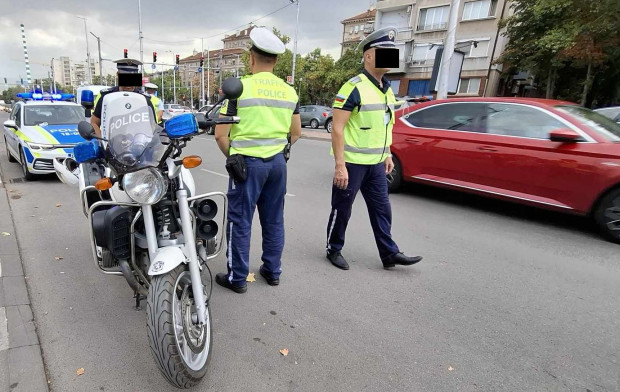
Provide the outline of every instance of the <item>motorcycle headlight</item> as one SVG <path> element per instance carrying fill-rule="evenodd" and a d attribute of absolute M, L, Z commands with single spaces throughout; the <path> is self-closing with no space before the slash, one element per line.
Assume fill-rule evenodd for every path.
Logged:
<path fill-rule="evenodd" d="M 161 172 L 153 168 L 149 168 L 124 175 L 122 184 L 125 191 L 131 199 L 138 203 L 148 205 L 154 204 L 161 200 L 165 193 L 167 188 L 167 184 L 166 180 Z"/>

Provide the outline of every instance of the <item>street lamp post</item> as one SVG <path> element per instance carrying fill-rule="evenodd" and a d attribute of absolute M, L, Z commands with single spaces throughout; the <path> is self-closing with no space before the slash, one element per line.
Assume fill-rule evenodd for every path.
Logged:
<path fill-rule="evenodd" d="M 461 0 L 452 0 L 449 16 L 447 36 L 446 35 L 438 77 L 438 84 L 437 99 L 446 99 L 448 94 L 450 65 L 454 53 L 456 29 L 458 22 L 458 11 L 460 6 Z"/>
<path fill-rule="evenodd" d="M 75 16 L 78 18 L 83 20 L 84 22 L 85 36 L 86 40 L 87 56 L 88 79 L 89 83 L 93 84 L 92 83 L 92 77 L 90 65 L 91 64 L 90 57 L 87 26 L 87 18 L 78 16 Z"/>
<path fill-rule="evenodd" d="M 296 26 L 295 30 L 294 47 L 293 59 L 292 72 L 291 76 L 293 80 L 291 82 L 294 87 L 295 79 L 296 60 L 297 52 L 298 28 L 299 26 L 299 13 L 300 9 L 299 4 L 299 0 L 288 0 L 292 3 L 296 2 L 297 6 Z"/>

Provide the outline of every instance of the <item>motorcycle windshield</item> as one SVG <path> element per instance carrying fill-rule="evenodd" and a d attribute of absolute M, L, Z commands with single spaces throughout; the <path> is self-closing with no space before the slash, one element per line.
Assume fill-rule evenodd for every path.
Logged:
<path fill-rule="evenodd" d="M 142 94 L 122 92 L 109 94 L 106 98 L 102 110 L 103 135 L 107 135 L 109 151 L 113 159 L 125 167 L 127 172 L 158 165 L 164 155 L 166 148 L 161 142 L 159 135 L 161 128 L 156 124 L 153 111 Z"/>

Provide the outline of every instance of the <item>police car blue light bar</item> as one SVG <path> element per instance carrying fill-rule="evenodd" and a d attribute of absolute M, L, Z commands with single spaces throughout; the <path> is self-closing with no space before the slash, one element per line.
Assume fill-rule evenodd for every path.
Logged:
<path fill-rule="evenodd" d="M 74 98 L 75 96 L 74 94 L 64 93 L 51 94 L 46 92 L 42 93 L 38 92 L 27 92 L 23 93 L 18 93 L 16 96 L 25 100 L 69 100 Z"/>

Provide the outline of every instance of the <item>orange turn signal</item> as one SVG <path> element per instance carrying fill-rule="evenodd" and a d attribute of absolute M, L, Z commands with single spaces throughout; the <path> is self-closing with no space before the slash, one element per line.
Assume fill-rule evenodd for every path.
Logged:
<path fill-rule="evenodd" d="M 194 168 L 198 166 L 202 163 L 202 159 L 198 156 L 194 155 L 190 156 L 188 156 L 183 158 L 182 163 L 185 168 L 189 169 Z"/>
<path fill-rule="evenodd" d="M 96 190 L 102 191 L 110 189 L 113 185 L 113 183 L 111 179 L 107 177 L 105 177 L 96 181 L 95 186 Z"/>

